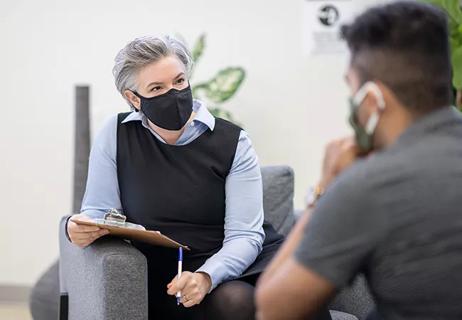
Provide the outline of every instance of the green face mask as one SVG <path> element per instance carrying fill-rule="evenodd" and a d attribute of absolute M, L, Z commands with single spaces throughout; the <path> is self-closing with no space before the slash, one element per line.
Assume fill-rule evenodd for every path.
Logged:
<path fill-rule="evenodd" d="M 372 150 L 373 145 L 372 136 L 367 134 L 366 130 L 360 125 L 357 119 L 357 110 L 359 107 L 354 103 L 352 98 L 349 99 L 350 106 L 349 125 L 353 128 L 356 142 L 358 146 L 362 152 L 366 153 Z"/>
<path fill-rule="evenodd" d="M 357 116 L 359 108 L 369 92 L 372 92 L 376 97 L 378 102 L 378 106 L 381 111 L 385 108 L 385 104 L 382 93 L 378 86 L 373 82 L 368 82 L 363 85 L 353 97 L 349 99 L 350 111 L 349 122 L 354 131 L 357 145 L 363 153 L 369 153 L 373 148 L 373 136 L 379 120 L 379 115 L 378 111 L 373 113 L 369 118 L 365 127 L 362 127 L 359 122 Z"/>

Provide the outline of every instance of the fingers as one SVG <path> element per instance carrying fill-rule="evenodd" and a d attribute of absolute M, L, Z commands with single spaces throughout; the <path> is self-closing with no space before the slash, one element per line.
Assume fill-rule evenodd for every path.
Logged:
<path fill-rule="evenodd" d="M 81 248 L 84 248 L 91 244 L 91 242 L 87 241 L 76 241 L 72 243 L 74 244 Z"/>
<path fill-rule="evenodd" d="M 100 230 L 102 229 L 96 226 L 90 226 L 78 225 L 75 223 L 71 221 L 68 223 L 71 223 L 75 225 L 76 226 L 71 226 L 71 227 L 75 233 L 86 233 L 95 232 Z"/>
<path fill-rule="evenodd" d="M 176 276 L 167 286 L 168 289 L 167 292 L 170 295 L 175 295 L 181 290 L 181 297 L 180 301 L 184 307 L 188 308 L 201 303 L 205 295 L 201 292 L 200 288 L 200 284 L 198 280 L 194 275 L 194 273 L 188 272 L 184 272 L 179 279 Z"/>
<path fill-rule="evenodd" d="M 76 214 L 72 215 L 71 220 L 74 219 L 83 221 L 87 221 L 91 222 L 94 220 L 85 214 L 83 213 L 80 214 Z"/>
<path fill-rule="evenodd" d="M 89 232 L 98 231 L 100 228 L 96 226 L 90 226 L 80 225 L 72 221 L 72 219 L 77 219 L 83 221 L 92 221 L 92 219 L 87 216 L 83 214 L 78 214 L 71 217 L 68 222 L 68 229 L 71 228 L 76 232 Z"/>
<path fill-rule="evenodd" d="M 167 293 L 170 295 L 174 295 L 178 292 L 183 290 L 190 279 L 192 275 L 192 273 L 187 271 L 183 272 L 180 278 L 175 277 L 171 282 L 171 286 L 168 288 Z"/>
<path fill-rule="evenodd" d="M 186 294 L 182 294 L 181 303 L 186 307 L 190 307 L 200 303 L 202 301 L 203 297 L 199 290 L 195 289 L 193 290 L 185 290 Z"/>
<path fill-rule="evenodd" d="M 82 248 L 84 248 L 91 244 L 92 243 L 97 239 L 106 234 L 106 233 L 102 234 L 98 234 L 98 235 L 86 238 L 80 238 L 72 240 L 72 243 Z"/>
<path fill-rule="evenodd" d="M 73 243 L 81 247 L 86 247 L 97 239 L 109 233 L 109 231 L 105 229 L 99 229 L 99 227 L 97 231 L 87 232 L 76 232 L 72 230 L 69 230 L 69 236 L 72 242 Z"/>
<path fill-rule="evenodd" d="M 91 242 L 107 234 L 105 231 L 101 231 L 93 234 L 83 234 L 80 236 L 76 236 L 71 239 L 72 240 L 76 242 L 83 242 L 87 241 Z"/>
<path fill-rule="evenodd" d="M 181 302 L 182 303 L 184 307 L 189 308 L 195 305 L 200 304 L 203 298 L 200 294 L 191 295 L 187 294 L 188 295 L 183 295 Z"/>
<path fill-rule="evenodd" d="M 104 229 L 102 229 L 100 230 L 95 232 L 77 233 L 75 234 L 74 238 L 77 240 L 83 240 L 96 239 L 100 237 L 109 233 L 109 231 Z"/>
<path fill-rule="evenodd" d="M 80 244 L 84 243 L 85 245 L 89 241 L 93 241 L 99 237 L 103 235 L 107 234 L 107 232 L 100 228 L 95 226 L 87 226 L 79 225 L 71 220 L 74 218 L 81 220 L 90 221 L 92 220 L 84 214 L 78 214 L 73 216 L 68 222 L 67 226 L 67 230 L 69 237 L 73 243 Z"/>
<path fill-rule="evenodd" d="M 167 294 L 172 295 L 176 295 L 176 293 L 180 290 L 177 290 L 176 281 L 177 283 L 177 276 L 175 276 L 172 280 L 167 286 Z"/>

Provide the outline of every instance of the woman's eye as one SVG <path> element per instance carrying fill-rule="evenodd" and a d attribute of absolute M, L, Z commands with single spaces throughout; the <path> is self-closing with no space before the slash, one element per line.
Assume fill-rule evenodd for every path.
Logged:
<path fill-rule="evenodd" d="M 159 86 L 155 86 L 157 87 L 154 87 L 150 90 L 153 92 L 155 92 L 161 90 L 161 87 Z"/>
<path fill-rule="evenodd" d="M 177 80 L 177 84 L 183 84 L 185 80 L 184 78 L 181 78 Z"/>

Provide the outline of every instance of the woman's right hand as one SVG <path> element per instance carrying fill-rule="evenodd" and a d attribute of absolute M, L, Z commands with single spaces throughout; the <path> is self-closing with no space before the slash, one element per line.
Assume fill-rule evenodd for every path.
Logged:
<path fill-rule="evenodd" d="M 109 231 L 95 226 L 91 226 L 79 225 L 71 220 L 73 218 L 84 221 L 93 221 L 89 217 L 84 214 L 78 214 L 74 215 L 68 220 L 67 229 L 68 234 L 71 241 L 76 245 L 82 248 L 84 248 L 89 245 L 94 241 L 99 238 L 109 233 Z"/>

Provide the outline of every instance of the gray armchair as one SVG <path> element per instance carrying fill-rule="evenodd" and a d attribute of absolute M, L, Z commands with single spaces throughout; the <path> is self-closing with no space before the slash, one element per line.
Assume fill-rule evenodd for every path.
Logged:
<path fill-rule="evenodd" d="M 64 224 L 67 217 L 61 220 L 60 233 L 59 290 L 61 294 L 60 318 L 73 320 L 106 319 L 128 319 L 132 320 L 147 319 L 147 264 L 145 256 L 127 242 L 117 238 L 105 237 L 101 238 L 85 249 L 81 249 L 70 243 L 65 234 Z M 292 169 L 286 166 L 262 167 L 265 217 L 275 228 L 279 233 L 288 234 L 296 219 L 293 208 L 294 175 Z M 371 301 L 363 282 L 359 281 L 352 287 L 341 293 L 334 303 L 336 310 L 354 312 L 355 316 L 337 311 L 331 312 L 334 320 L 347 320 L 364 319 L 364 315 L 371 309 Z M 56 315 L 45 315 L 41 309 L 41 315 L 35 316 L 33 309 L 34 320 L 51 319 L 56 318 Z M 36 286 L 36 292 L 44 291 L 52 295 L 53 289 L 44 290 L 40 288 L 40 282 L 51 283 L 42 279 Z M 36 293 L 36 301 L 40 295 Z"/>
<path fill-rule="evenodd" d="M 60 263 L 59 270 L 61 301 L 62 305 L 61 312 L 63 316 L 67 313 L 70 320 L 77 319 L 81 320 L 98 319 L 118 319 L 143 320 L 147 319 L 147 263 L 144 255 L 126 241 L 117 238 L 103 237 L 84 249 L 79 248 L 68 241 L 65 231 L 66 216 L 61 220 L 60 229 Z M 293 172 L 289 167 L 279 166 L 277 167 L 266 167 L 262 169 L 264 192 L 264 206 L 266 219 L 271 222 L 277 231 L 287 234 L 295 220 L 293 213 Z"/>

